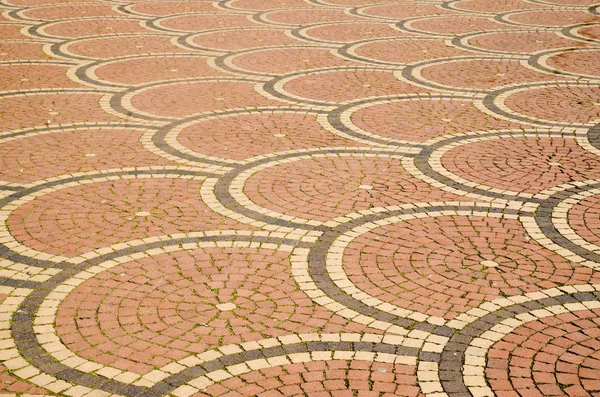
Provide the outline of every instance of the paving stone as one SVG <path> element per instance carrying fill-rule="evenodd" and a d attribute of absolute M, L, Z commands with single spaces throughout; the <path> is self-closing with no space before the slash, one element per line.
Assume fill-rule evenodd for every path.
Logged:
<path fill-rule="evenodd" d="M 600 156 L 599 10 L 594 0 L 409 2 L 346 0 L 264 0 L 83 3 L 13 0 L 0 7 L 0 393 L 10 395 L 166 396 L 385 395 L 421 396 L 568 395 L 597 394 L 600 341 Z"/>

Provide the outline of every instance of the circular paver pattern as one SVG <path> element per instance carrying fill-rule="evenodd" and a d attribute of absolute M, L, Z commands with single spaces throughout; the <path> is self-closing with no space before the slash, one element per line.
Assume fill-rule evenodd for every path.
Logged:
<path fill-rule="evenodd" d="M 292 95 L 300 99 L 315 100 L 327 102 L 343 102 L 372 97 L 424 92 L 422 88 L 400 81 L 394 77 L 392 71 L 376 70 L 338 70 L 334 69 L 303 75 L 298 75 L 286 80 L 280 90 L 284 94 Z"/>
<path fill-rule="evenodd" d="M 566 85 L 547 87 L 535 87 L 529 90 L 517 91 L 508 95 L 504 102 L 505 106 L 510 110 L 517 113 L 522 113 L 526 117 L 538 120 L 577 125 L 591 123 L 600 120 L 600 88 L 596 86 L 582 86 L 565 84 Z"/>
<path fill-rule="evenodd" d="M 569 209 L 568 216 L 568 220 L 569 224 L 577 234 L 579 236 L 588 242 L 593 244 L 600 245 L 600 234 L 596 226 L 600 220 L 600 195 L 595 195 L 582 200 Z"/>
<path fill-rule="evenodd" d="M 599 394 L 600 240 L 600 91 L 599 78 L 600 8 L 595 0 L 403 0 L 142 0 L 97 1 L 2 0 L 0 16 L 0 395 L 81 397 L 332 396 L 497 397 Z"/>
<path fill-rule="evenodd" d="M 578 30 L 579 34 L 580 34 L 586 38 L 594 40 L 599 40 L 600 38 L 600 25 L 595 25 L 587 26 L 585 25 L 579 29 Z"/>
<path fill-rule="evenodd" d="M 2 121 L 2 125 L 5 130 L 30 128 L 35 126 L 58 125 L 70 126 L 75 123 L 116 122 L 121 122 L 122 118 L 107 113 L 101 106 L 101 101 L 103 94 L 82 90 L 64 91 L 56 90 L 52 92 L 35 93 L 31 95 L 7 96 L 0 98 L 0 117 Z"/>
<path fill-rule="evenodd" d="M 167 29 L 186 32 L 198 32 L 198 26 L 202 26 L 206 30 L 246 27 L 249 26 L 255 26 L 245 15 L 235 14 L 230 15 L 224 14 L 213 14 L 183 15 L 165 18 L 159 21 L 160 26 Z"/>
<path fill-rule="evenodd" d="M 130 100 L 132 107 L 153 116 L 159 116 L 180 117 L 210 111 L 261 106 L 282 105 L 282 103 L 265 98 L 255 91 L 253 83 L 249 82 L 230 80 L 221 81 L 177 82 L 147 88 L 134 93 Z"/>
<path fill-rule="evenodd" d="M 489 17 L 454 16 L 456 17 L 423 18 L 410 22 L 410 28 L 421 32 L 437 34 L 461 34 L 501 29 L 503 28 L 508 30 L 511 27 L 503 26 Z"/>
<path fill-rule="evenodd" d="M 408 2 L 405 4 L 393 4 L 369 5 L 362 10 L 362 14 L 370 16 L 386 18 L 387 19 L 404 19 L 416 16 L 432 16 L 449 13 L 447 11 L 433 4 L 427 4 Z M 362 2 L 356 2 L 360 4 L 365 4 Z"/>
<path fill-rule="evenodd" d="M 453 4 L 454 7 L 461 10 L 479 12 L 494 13 L 505 12 L 515 10 L 521 10 L 531 8 L 537 8 L 538 6 L 534 3 L 529 3 L 524 0 L 507 0 L 502 3 L 497 3 L 491 4 L 485 0 L 462 0 Z"/>
<path fill-rule="evenodd" d="M 357 146 L 356 142 L 337 136 L 326 130 L 317 122 L 316 114 L 290 113 L 267 114 L 259 113 L 241 114 L 233 115 L 227 118 L 212 118 L 195 122 L 183 128 L 177 135 L 176 139 L 184 147 L 196 153 L 208 156 L 215 156 L 235 160 L 242 160 L 256 156 L 275 152 L 324 147 Z M 220 145 L 223 142 L 229 142 L 227 146 Z"/>
<path fill-rule="evenodd" d="M 74 256 L 102 247 L 106 247 L 138 238 L 191 231 L 241 228 L 237 221 L 212 212 L 198 197 L 201 182 L 181 179 L 132 179 L 126 180 L 102 182 L 61 189 L 32 201 L 17 209 L 7 221 L 8 228 L 18 241 L 39 250 L 67 256 Z"/>
<path fill-rule="evenodd" d="M 117 60 L 107 63 L 97 65 L 94 69 L 94 75 L 101 80 L 110 83 L 115 83 L 127 85 L 139 85 L 170 80 L 200 78 L 204 77 L 231 76 L 230 74 L 224 72 L 210 67 L 205 57 L 195 56 L 176 55 L 168 57 L 153 57 L 145 56 L 128 59 Z"/>
<path fill-rule="evenodd" d="M 507 19 L 515 23 L 531 26 L 564 26 L 573 25 L 581 23 L 589 23 L 598 21 L 597 17 L 584 11 L 574 10 L 545 10 L 541 11 L 533 10 L 532 11 L 522 12 L 507 16 Z"/>
<path fill-rule="evenodd" d="M 364 42 L 353 48 L 353 53 L 360 57 L 363 61 L 372 61 L 376 64 L 383 62 L 389 64 L 406 64 L 426 60 L 449 57 L 467 55 L 471 54 L 460 49 L 449 46 L 443 39 L 422 39 L 398 38 Z"/>
<path fill-rule="evenodd" d="M 534 31 L 516 32 L 505 31 L 501 32 L 492 32 L 474 35 L 468 39 L 468 44 L 474 48 L 505 53 L 518 53 L 525 54 L 553 48 L 561 48 L 574 46 L 577 42 L 564 38 L 553 32 L 544 32 Z"/>
<path fill-rule="evenodd" d="M 67 78 L 66 73 L 68 66 L 47 64 L 18 64 L 16 65 L 4 65 L 0 66 L 0 89 L 4 91 L 11 91 L 26 90 L 34 88 L 81 88 L 83 87 Z"/>
<path fill-rule="evenodd" d="M 123 264 L 98 275 L 72 291 L 62 303 L 58 314 L 57 333 L 76 354 L 89 360 L 140 373 L 147 373 L 155 366 L 161 366 L 195 353 L 201 353 L 220 346 L 252 341 L 294 333 L 336 333 L 368 330 L 365 326 L 351 323 L 318 306 L 313 305 L 309 297 L 297 287 L 290 277 L 290 252 L 245 248 L 201 248 L 190 251 L 178 251 Z"/>
<path fill-rule="evenodd" d="M 431 100 L 414 100 L 377 103 L 370 106 L 361 107 L 350 114 L 350 119 L 353 125 L 370 134 L 406 141 L 419 142 L 440 136 L 463 132 L 496 129 L 519 128 L 519 124 L 497 119 L 481 111 L 469 101 L 458 101 L 446 99 L 433 99 Z M 435 125 L 431 122 L 436 119 Z"/>
<path fill-rule="evenodd" d="M 54 130 L 42 135 L 35 134 L 7 142 L 2 145 L 6 153 L 0 160 L 2 167 L 0 174 L 0 180 L 20 183 L 36 181 L 41 177 L 46 178 L 77 172 L 89 172 L 94 170 L 133 167 L 171 165 L 171 163 L 145 150 L 139 141 L 144 131 L 129 130 L 115 127 L 102 129 L 82 129 L 70 131 Z"/>
<path fill-rule="evenodd" d="M 420 76 L 428 82 L 436 83 L 446 87 L 454 87 L 466 90 L 481 89 L 490 89 L 507 85 L 519 83 L 533 82 L 554 80 L 554 76 L 534 71 L 521 65 L 518 61 L 488 60 L 461 60 L 453 62 L 443 63 L 423 67 L 420 71 Z"/>
<path fill-rule="evenodd" d="M 381 37 L 392 37 L 402 35 L 402 32 L 395 30 L 392 24 L 359 22 L 350 22 L 346 23 L 326 24 L 307 28 L 304 33 L 309 38 L 320 40 L 338 42 L 349 42 L 361 40 L 366 36 L 374 38 Z"/>
<path fill-rule="evenodd" d="M 451 149 L 442 156 L 441 161 L 443 167 L 454 174 L 470 181 L 504 190 L 531 193 L 536 193 L 563 183 L 593 179 L 600 171 L 600 158 L 583 150 L 573 139 L 534 137 L 522 138 L 512 137 L 472 142 Z"/>
<path fill-rule="evenodd" d="M 112 17 L 119 16 L 110 5 L 84 4 L 79 4 L 75 6 L 66 4 L 62 4 L 60 5 L 52 5 L 36 8 L 22 12 L 22 15 L 28 19 L 48 21 L 73 18 L 85 16 L 92 17 Z"/>
<path fill-rule="evenodd" d="M 547 61 L 548 65 L 562 71 L 579 74 L 591 75 L 594 77 L 600 77 L 600 73 L 596 71 L 591 71 L 585 66 L 590 62 L 600 62 L 600 50 L 592 50 L 590 51 L 576 51 L 562 52 L 557 54 L 551 55 Z"/>
<path fill-rule="evenodd" d="M 353 211 L 428 200 L 435 201 L 445 201 L 460 200 L 460 197 L 434 188 L 409 175 L 402 165 L 401 159 L 397 158 L 354 157 L 329 157 L 289 162 L 267 168 L 254 174 L 245 182 L 244 191 L 250 200 L 259 206 L 278 213 L 319 221 L 326 221 Z"/>
<path fill-rule="evenodd" d="M 381 300 L 403 308 L 448 319 L 488 301 L 504 296 L 516 295 L 564 284 L 583 283 L 598 279 L 590 269 L 581 269 L 550 251 L 543 249 L 537 242 L 532 241 L 518 221 L 509 219 L 448 216 L 403 221 L 374 229 L 355 238 L 345 249 L 342 262 L 344 271 L 355 286 Z"/>
<path fill-rule="evenodd" d="M 134 19 L 98 18 L 87 18 L 83 20 L 75 20 L 57 21 L 42 27 L 43 33 L 52 36 L 59 38 L 76 38 L 81 37 L 82 30 L 89 36 L 98 36 L 120 34 L 148 34 L 152 33 L 140 26 L 139 20 Z"/>
<path fill-rule="evenodd" d="M 358 18 L 338 9 L 306 10 L 299 9 L 295 10 L 281 10 L 270 12 L 265 14 L 265 19 L 273 23 L 288 25 L 304 25 L 316 23 L 358 20 Z"/>
<path fill-rule="evenodd" d="M 356 65 L 356 63 L 336 56 L 332 54 L 330 49 L 326 48 L 297 48 L 291 47 L 289 48 L 285 47 L 272 49 L 268 48 L 241 54 L 234 57 L 230 61 L 238 71 L 250 73 L 275 74 L 283 74 L 300 70 L 304 70 L 317 69 L 329 67 L 339 67 Z"/>
<path fill-rule="evenodd" d="M 594 395 L 600 392 L 600 331 L 599 310 L 560 314 L 524 324 L 491 347 L 488 356 L 486 375 L 493 391 L 499 395 L 505 393 L 526 393 L 537 396 L 552 395 L 561 396 L 584 395 Z"/>
<path fill-rule="evenodd" d="M 280 30 L 274 29 L 266 29 L 262 29 L 230 30 L 226 31 L 220 30 L 214 32 L 193 36 L 192 43 L 200 48 L 212 50 L 225 50 L 232 51 L 255 47 L 282 46 L 289 46 L 302 43 L 290 37 Z"/>
<path fill-rule="evenodd" d="M 128 6 L 129 10 L 136 14 L 155 16 L 163 16 L 177 14 L 191 14 L 205 12 L 218 12 L 219 10 L 213 6 L 212 2 L 208 1 L 199 1 L 191 3 L 186 1 L 170 1 L 158 2 L 151 1 L 145 2 L 134 2 Z"/>
<path fill-rule="evenodd" d="M 64 46 L 69 53 L 79 57 L 83 57 L 95 59 L 104 59 L 132 55 L 144 55 L 151 54 L 155 55 L 162 54 L 181 53 L 185 51 L 171 43 L 170 36 L 164 35 L 157 36 L 155 35 L 151 36 L 131 34 L 133 35 L 121 36 L 89 38 L 70 42 Z"/>

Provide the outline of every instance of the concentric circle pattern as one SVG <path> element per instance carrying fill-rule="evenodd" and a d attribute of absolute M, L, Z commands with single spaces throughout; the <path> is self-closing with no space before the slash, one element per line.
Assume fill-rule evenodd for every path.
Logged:
<path fill-rule="evenodd" d="M 343 266 L 349 278 L 356 287 L 382 300 L 402 307 L 414 309 L 426 314 L 450 318 L 478 306 L 484 301 L 490 301 L 503 296 L 518 295 L 564 284 L 581 283 L 597 283 L 600 279 L 589 269 L 579 269 L 529 238 L 518 221 L 490 218 L 443 216 L 396 223 L 371 230 L 353 240 L 344 251 Z"/>
<path fill-rule="evenodd" d="M 532 395 L 547 395 L 568 396 L 576 394 L 583 395 L 594 395 L 600 392 L 600 354 L 600 333 L 599 310 L 566 313 L 531 322 L 507 335 L 490 349 L 488 366 L 486 372 L 490 378 L 490 384 L 497 393 L 505 393 L 511 391 L 532 393 Z"/>
<path fill-rule="evenodd" d="M 291 277 L 289 252 L 261 249 L 237 248 L 206 248 L 160 255 L 123 264 L 83 283 L 64 300 L 58 313 L 57 333 L 75 353 L 85 358 L 134 372 L 148 373 L 156 366 L 162 366 L 178 359 L 224 345 L 252 341 L 289 334 L 318 332 L 335 333 L 356 329 L 354 325 L 321 307 L 313 305 L 309 297 L 299 290 Z"/>
<path fill-rule="evenodd" d="M 600 158 L 584 150 L 571 139 L 529 137 L 525 138 L 515 137 L 505 137 L 491 140 L 481 140 L 454 147 L 442 155 L 441 160 L 444 168 L 458 176 L 476 183 L 488 185 L 500 189 L 520 192 L 535 193 L 567 182 L 594 179 L 600 171 Z"/>
<path fill-rule="evenodd" d="M 289 162 L 264 169 L 252 175 L 245 183 L 245 193 L 252 202 L 276 212 L 314 220 L 326 221 L 356 210 L 365 210 L 375 207 L 383 207 L 406 203 L 422 202 L 427 200 L 442 201 L 460 200 L 460 197 L 433 187 L 411 176 L 398 158 L 383 158 L 356 156 L 350 157 L 340 157 L 334 156 Z"/>
<path fill-rule="evenodd" d="M 0 395 L 8 397 L 185 397 L 232 396 L 485 397 L 600 396 L 600 2 L 591 0 L 0 0 Z"/>

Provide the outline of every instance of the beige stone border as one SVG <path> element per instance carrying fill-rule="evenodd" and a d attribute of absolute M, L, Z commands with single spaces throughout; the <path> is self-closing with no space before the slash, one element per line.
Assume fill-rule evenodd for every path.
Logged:
<path fill-rule="evenodd" d="M 0 131 L 0 143 L 8 142 L 14 140 L 33 136 L 64 132 L 68 132 L 93 129 L 117 129 L 140 130 L 140 128 L 125 126 L 119 122 L 83 122 L 79 123 L 73 123 L 67 126 L 45 125 L 41 127 L 31 127 L 4 131 Z M 24 132 L 28 133 L 24 134 L 11 137 L 8 135 L 18 134 Z M 141 126 L 144 123 L 136 123 Z M 141 128 L 143 131 L 146 128 Z"/>
<path fill-rule="evenodd" d="M 446 18 L 447 19 L 471 18 L 475 18 L 489 21 L 497 23 L 497 21 L 493 18 L 493 14 L 484 14 L 472 12 L 465 12 L 465 14 L 453 14 L 433 15 L 421 17 L 417 17 L 404 20 L 406 23 L 406 27 L 414 31 L 429 37 L 440 38 L 448 38 L 450 39 L 461 34 L 449 33 L 436 33 L 423 30 L 415 28 L 412 25 L 415 23 L 422 21 L 427 21 Z"/>
<path fill-rule="evenodd" d="M 594 269 L 600 268 L 600 263 L 587 260 L 569 250 L 558 245 L 551 241 L 541 230 L 533 217 L 520 217 L 521 222 L 530 236 L 541 245 L 546 248 L 560 255 L 566 259 L 572 262 Z"/>
<path fill-rule="evenodd" d="M 341 131 L 332 126 L 328 118 L 328 114 L 318 114 L 317 119 L 318 123 L 326 130 L 330 132 L 343 138 L 357 142 L 368 146 L 384 148 L 388 150 L 394 150 L 398 149 L 398 145 L 394 145 L 391 141 L 389 145 L 377 143 L 367 139 L 363 139 L 347 133 Z M 403 147 L 406 153 L 418 154 L 421 149 L 412 147 L 407 143 L 405 147 Z M 346 126 L 350 129 L 354 131 L 358 127 L 352 126 Z M 381 137 L 377 138 L 386 139 Z"/>
<path fill-rule="evenodd" d="M 384 4 L 373 4 L 363 5 L 356 8 L 356 14 L 361 17 L 366 18 L 365 21 L 369 23 L 369 20 L 374 20 L 379 21 L 383 23 L 390 22 L 394 24 L 398 22 L 398 18 L 387 18 L 379 16 L 367 14 L 364 12 L 370 8 L 384 6 L 388 6 L 391 4 L 382 3 Z"/>
<path fill-rule="evenodd" d="M 110 90 L 95 88 L 85 88 L 68 88 L 42 89 L 11 91 L 6 91 L 2 92 L 4 98 L 8 97 L 31 96 L 66 95 L 72 95 L 76 94 L 83 95 L 91 95 L 100 96 L 98 103 L 101 109 L 110 115 L 138 124 L 146 124 L 150 126 L 164 124 L 164 122 L 150 121 L 128 116 L 122 113 L 117 112 L 110 106 L 110 99 L 117 93 Z M 98 123 L 117 123 L 114 121 L 107 120 L 101 121 L 95 121 L 66 124 L 52 124 L 48 122 L 45 125 L 31 126 L 25 129 L 42 129 L 50 127 L 60 127 L 69 128 L 74 126 L 83 124 L 88 125 L 94 125 Z"/>
<path fill-rule="evenodd" d="M 343 305 L 332 299 L 318 287 L 311 277 L 308 271 L 309 265 L 307 259 L 310 249 L 301 248 L 297 248 L 293 250 L 292 263 L 292 275 L 296 281 L 300 289 L 306 293 L 316 304 L 325 308 L 344 318 L 372 328 L 378 329 L 390 334 L 397 335 L 403 337 L 402 342 L 403 346 L 418 348 L 422 348 L 425 340 L 433 336 L 437 336 L 424 331 L 414 330 L 410 331 L 403 327 L 384 321 L 378 320 L 361 314 Z"/>
<path fill-rule="evenodd" d="M 180 18 L 192 15 L 195 16 L 210 15 L 219 17 L 234 16 L 246 16 L 247 21 L 252 21 L 251 17 L 253 13 L 251 12 L 233 12 L 235 11 L 220 8 L 221 10 L 225 10 L 225 12 L 216 14 L 207 11 L 203 12 L 193 12 L 193 14 L 181 14 L 183 13 L 178 14 L 161 16 L 156 16 L 158 17 L 152 21 L 157 26 L 165 30 L 168 30 L 175 34 L 187 35 L 195 32 L 188 30 L 181 30 L 174 28 L 169 27 L 165 27 L 162 22 L 172 19 Z M 236 28 L 223 28 L 223 30 L 243 30 L 245 27 L 238 27 Z M 218 30 L 222 30 L 219 28 L 212 28 L 211 31 Z M 217 5 L 213 3 L 214 6 L 218 8 Z M 161 33 L 164 30 L 160 30 Z"/>
<path fill-rule="evenodd" d="M 299 343 L 316 342 L 350 342 L 385 343 L 397 345 L 402 342 L 402 338 L 394 335 L 384 335 L 368 333 L 362 334 L 349 333 L 331 334 L 325 334 L 312 333 L 308 334 L 292 334 L 249 342 L 221 346 L 196 355 L 192 355 L 151 372 L 145 375 L 135 383 L 137 385 L 150 387 L 169 376 L 176 374 L 186 369 L 227 355 L 262 349 Z M 235 368 L 249 368 L 255 360 L 251 360 L 241 364 Z M 416 357 L 407 357 L 407 361 L 413 359 L 416 361 Z"/>
<path fill-rule="evenodd" d="M 587 151 L 596 155 L 600 157 L 600 149 L 596 148 L 597 147 L 592 146 L 587 138 L 587 136 L 578 136 L 576 139 L 578 144 Z"/>
<path fill-rule="evenodd" d="M 592 196 L 600 194 L 600 188 L 589 190 L 570 196 L 569 198 L 559 203 L 554 209 L 552 216 L 552 221 L 554 225 L 561 233 L 564 236 L 574 243 L 583 248 L 600 255 L 600 246 L 587 241 L 578 235 L 570 226 L 568 220 L 568 215 L 573 206 L 579 203 L 580 201 Z"/>
<path fill-rule="evenodd" d="M 298 41 L 299 43 L 306 43 L 305 45 L 315 44 L 313 41 L 303 40 L 297 37 L 291 35 L 287 29 L 284 30 L 278 27 L 256 26 L 248 25 L 250 26 L 234 27 L 229 27 L 212 29 L 207 31 L 194 34 L 185 38 L 185 42 L 189 45 L 195 47 L 201 51 L 210 51 L 216 54 L 225 55 L 231 52 L 236 52 L 240 51 L 239 49 L 231 50 L 215 47 L 204 47 L 200 46 L 194 42 L 194 39 L 200 36 L 208 35 L 223 32 L 258 31 L 275 31 L 283 34 L 288 37 Z M 258 49 L 271 47 L 269 46 L 261 47 L 260 45 L 255 47 L 248 47 L 244 48 L 244 51 L 251 48 L 258 50 Z M 247 14 L 246 16 L 249 21 L 256 23 L 251 17 L 251 14 Z M 227 14 L 230 15 L 245 15 L 243 14 Z M 181 33 L 194 33 L 189 31 Z M 229 74 L 234 72 L 228 71 Z M 248 75 L 246 74 L 240 73 L 243 75 Z"/>
<path fill-rule="evenodd" d="M 599 24 L 597 23 L 594 25 L 586 25 L 578 26 L 574 28 L 570 29 L 570 33 L 574 36 L 572 37 L 568 37 L 561 33 L 563 32 L 557 33 L 560 36 L 569 40 L 575 40 L 588 43 L 591 42 L 595 43 L 596 45 L 600 44 L 600 40 L 598 39 L 593 39 L 589 37 L 584 36 L 580 34 L 579 30 L 586 27 L 592 26 L 596 26 Z"/>
<path fill-rule="evenodd" d="M 472 90 L 467 87 L 463 87 L 447 85 L 433 80 L 429 80 L 422 75 L 423 70 L 434 65 L 454 63 L 474 61 L 497 61 L 501 62 L 508 61 L 518 61 L 519 65 L 527 69 L 543 75 L 553 76 L 555 78 L 557 76 L 549 72 L 532 67 L 527 61 L 530 57 L 517 54 L 499 55 L 489 53 L 475 57 L 456 57 L 443 59 L 437 58 L 437 59 L 417 67 L 412 70 L 412 76 L 416 79 L 430 84 L 435 87 L 429 86 L 423 82 L 422 87 L 426 87 L 444 92 L 468 93 L 469 92 L 487 92 L 497 90 L 506 86 L 500 85 L 488 88 L 480 88 Z"/>
<path fill-rule="evenodd" d="M 523 207 L 525 205 L 519 201 L 507 200 L 498 198 L 494 198 L 465 191 L 453 188 L 430 177 L 421 172 L 416 166 L 413 158 L 404 158 L 402 161 L 404 167 L 410 175 L 422 181 L 427 184 L 443 191 L 474 200 L 482 202 L 488 202 L 506 205 L 510 208 L 517 210 Z"/>
<path fill-rule="evenodd" d="M 37 282 L 42 282 L 46 281 L 62 271 L 60 269 L 50 268 L 43 268 L 27 265 L 20 263 L 14 262 L 8 259 L 0 259 L 0 277 L 4 277 L 15 280 L 19 280 Z"/>
<path fill-rule="evenodd" d="M 396 68 L 405 66 L 411 63 L 401 63 L 372 59 L 357 53 L 357 49 L 364 45 L 367 45 L 379 42 L 388 41 L 431 41 L 444 39 L 449 36 L 438 36 L 422 33 L 424 36 L 406 36 L 382 38 L 378 38 L 367 40 L 363 40 L 350 45 L 346 48 L 346 52 L 354 57 L 359 59 L 351 58 L 347 58 L 339 55 L 345 59 L 348 59 L 355 62 L 361 62 L 367 65 L 373 66 L 374 62 L 379 68 L 387 64 L 389 67 Z M 417 33 L 409 32 L 412 34 L 419 34 Z M 414 81 L 410 83 L 414 86 Z M 429 91 L 432 88 L 428 87 Z M 410 33 L 404 31 L 401 32 Z"/>
<path fill-rule="evenodd" d="M 141 1 L 131 4 L 127 4 L 127 6 L 123 8 L 129 12 L 133 15 L 137 16 L 144 17 L 147 19 L 151 19 L 161 17 L 161 15 L 149 14 L 142 13 L 131 9 L 133 6 L 145 4 L 157 3 L 159 1 Z M 163 1 L 163 3 L 174 2 L 179 2 L 179 0 L 165 0 L 167 1 Z M 214 3 L 216 2 L 212 2 L 211 5 L 216 9 L 221 9 Z M 131 14 L 127 14 L 125 15 L 129 15 Z"/>
<path fill-rule="evenodd" d="M 124 15 L 118 10 L 116 5 L 106 4 L 94 4 L 89 2 L 82 1 L 65 4 L 58 3 L 48 4 L 44 4 L 28 7 L 18 11 L 15 13 L 18 17 L 28 21 L 35 22 L 47 22 L 46 20 L 27 17 L 25 14 L 27 11 L 44 9 L 77 6 L 95 6 L 100 5 L 109 6 L 112 11 L 117 14 L 113 16 L 99 16 L 96 18 L 114 18 L 120 15 Z M 25 7 L 24 5 L 19 7 Z"/>
<path fill-rule="evenodd" d="M 97 58 L 99 57 L 94 57 L 72 53 L 69 49 L 71 45 L 83 42 L 111 38 L 130 38 L 139 37 L 141 34 L 131 33 L 121 33 L 117 34 L 113 34 L 97 36 L 90 36 L 82 38 L 75 38 L 64 40 L 64 43 L 60 45 L 59 50 L 65 54 L 78 59 L 65 58 L 71 61 L 88 62 L 105 61 L 113 58 L 111 58 L 105 57 Z M 173 35 L 166 32 L 162 32 L 160 33 L 144 33 L 143 37 L 163 37 L 172 39 Z M 141 53 L 139 54 L 128 54 L 131 55 L 150 55 L 161 56 L 164 54 L 171 54 L 169 53 L 157 53 L 153 54 L 149 53 Z M 59 57 L 59 55 L 55 54 L 50 51 L 53 57 Z M 68 6 L 72 6 L 70 2 Z M 118 56 L 114 58 L 118 58 L 121 56 Z M 135 4 L 141 4 L 140 2 Z M 138 19 L 137 17 L 132 19 Z"/>
<path fill-rule="evenodd" d="M 237 220 L 238 222 L 266 230 L 274 231 L 278 231 L 286 233 L 315 233 L 316 237 L 320 235 L 320 232 L 316 232 L 302 231 L 297 229 L 270 224 L 247 217 L 244 215 L 233 211 L 225 207 L 216 196 L 214 191 L 216 185 L 219 180 L 216 178 L 207 178 L 203 183 L 200 190 L 200 194 L 203 201 L 211 210 L 226 217 Z"/>
<path fill-rule="evenodd" d="M 269 20 L 269 14 L 278 12 L 295 11 L 321 11 L 325 10 L 330 11 L 343 11 L 345 14 L 352 15 L 348 13 L 348 7 L 343 7 L 338 5 L 322 6 L 317 10 L 314 8 L 309 8 L 308 5 L 314 5 L 308 2 L 307 3 L 307 8 L 297 8 L 291 9 L 287 8 L 273 9 L 266 10 L 269 11 L 264 13 L 254 20 L 268 26 L 292 29 L 302 26 L 302 24 L 291 24 L 276 22 Z"/>
<path fill-rule="evenodd" d="M 353 40 L 347 41 L 334 41 L 316 38 L 312 38 L 309 32 L 311 29 L 334 26 L 338 25 L 359 24 L 373 24 L 377 23 L 388 26 L 397 32 L 399 32 L 395 27 L 395 23 L 385 20 L 379 22 L 368 20 L 356 20 L 354 21 L 324 22 L 315 23 L 310 25 L 304 25 L 298 30 L 300 34 L 307 37 L 311 37 L 311 40 L 303 39 L 303 41 L 314 43 L 319 42 L 326 44 L 334 44 L 332 45 L 347 44 L 353 42 Z M 400 35 L 396 36 L 392 36 L 386 37 L 390 39 L 401 37 Z M 295 36 L 293 37 L 299 40 L 301 39 Z"/>
<path fill-rule="evenodd" d="M 315 352 L 298 353 L 294 353 L 263 359 L 252 360 L 239 364 L 227 366 L 223 369 L 207 373 L 207 374 L 190 381 L 172 391 L 168 396 L 177 397 L 190 397 L 214 384 L 230 378 L 257 370 L 292 364 L 320 361 L 341 360 L 356 360 L 394 364 L 417 365 L 417 357 L 406 356 L 386 353 L 343 351 L 313 351 Z M 355 341 L 361 335 L 354 334 L 342 334 L 340 340 Z M 329 335 L 322 335 L 326 337 Z"/>

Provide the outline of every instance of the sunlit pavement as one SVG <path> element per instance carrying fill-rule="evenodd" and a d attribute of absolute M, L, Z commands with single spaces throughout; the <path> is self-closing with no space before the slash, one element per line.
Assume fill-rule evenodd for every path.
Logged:
<path fill-rule="evenodd" d="M 183 397 L 194 396 L 378 396 L 477 397 L 600 396 L 600 6 L 596 0 L 309 0 L 133 1 L 1 0 L 0 21 L 0 395 L 26 395 Z"/>

